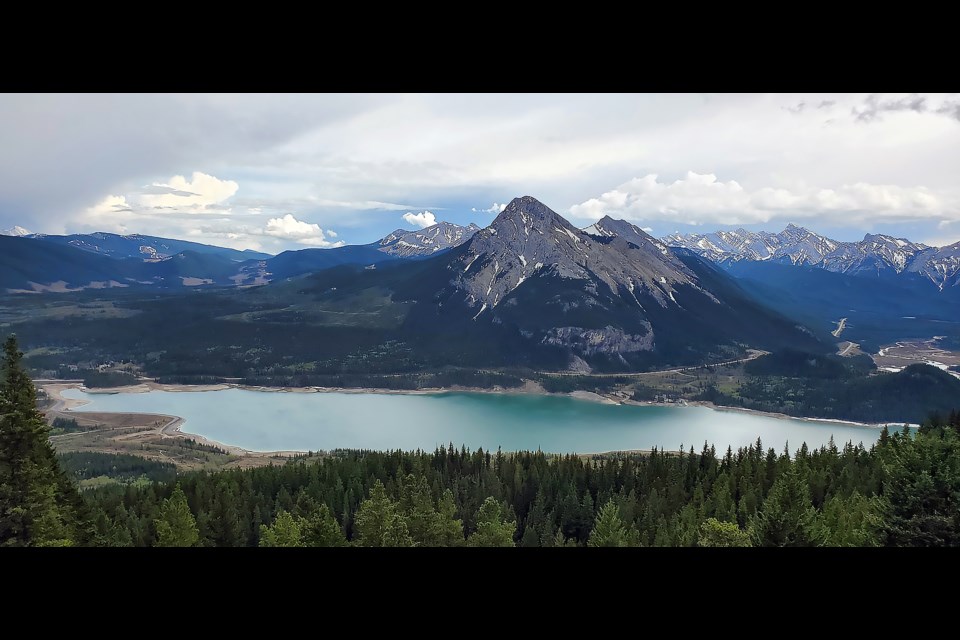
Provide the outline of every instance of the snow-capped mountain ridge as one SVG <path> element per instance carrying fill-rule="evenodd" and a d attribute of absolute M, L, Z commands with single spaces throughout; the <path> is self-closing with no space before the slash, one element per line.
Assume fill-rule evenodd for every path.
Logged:
<path fill-rule="evenodd" d="M 898 275 L 906 273 L 918 274 L 940 288 L 960 285 L 960 243 L 938 248 L 883 234 L 865 234 L 863 240 L 855 242 L 836 241 L 790 223 L 780 233 L 752 232 L 741 229 L 703 234 L 674 234 L 662 238 L 668 245 L 689 249 L 714 262 L 725 264 L 746 260 L 770 260 L 787 264 L 806 265 L 835 272 L 856 275 Z"/>
<path fill-rule="evenodd" d="M 0 235 L 6 236 L 17 237 L 23 237 L 33 235 L 30 231 L 25 228 L 18 225 L 16 225 L 13 227 L 8 229 L 0 230 Z"/>

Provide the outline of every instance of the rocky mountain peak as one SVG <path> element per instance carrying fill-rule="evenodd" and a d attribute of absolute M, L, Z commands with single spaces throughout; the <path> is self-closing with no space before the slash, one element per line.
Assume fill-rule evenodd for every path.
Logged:
<path fill-rule="evenodd" d="M 778 234 L 742 232 L 743 241 L 731 242 L 731 235 L 742 233 L 721 231 L 707 234 L 673 234 L 662 239 L 670 246 L 687 248 L 710 260 L 724 264 L 730 264 L 742 260 L 760 261 L 764 260 L 797 265 L 808 265 L 834 272 L 876 276 L 883 272 L 904 273 L 917 273 L 925 277 L 942 290 L 949 287 L 960 285 L 960 259 L 957 255 L 960 244 L 939 248 L 884 234 L 865 234 L 863 240 L 855 242 L 836 241 L 791 223 Z"/>
<path fill-rule="evenodd" d="M 405 258 L 426 256 L 461 245 L 474 235 L 479 230 L 478 226 L 472 223 L 466 227 L 445 221 L 441 221 L 424 229 L 412 231 L 401 229 L 396 230 L 376 243 L 378 250 L 396 257 L 401 257 Z"/>
<path fill-rule="evenodd" d="M 535 227 L 541 231 L 549 228 L 550 223 L 564 228 L 575 229 L 572 225 L 537 199 L 531 196 L 523 196 L 513 199 L 499 215 L 494 219 L 489 228 L 497 229 L 507 226 L 521 226 L 528 231 Z"/>
<path fill-rule="evenodd" d="M 30 231 L 18 225 L 16 225 L 9 229 L 0 230 L 0 235 L 18 237 L 24 237 L 32 234 Z"/>
<path fill-rule="evenodd" d="M 582 231 L 534 198 L 527 196 L 513 200 L 489 227 L 477 233 L 466 246 L 466 250 L 449 267 L 454 274 L 453 284 L 465 292 L 467 305 L 478 309 L 477 315 L 497 306 L 515 289 L 531 278 L 544 276 L 583 281 L 588 288 L 603 284 L 614 297 L 626 296 L 639 307 L 639 298 L 644 296 L 662 306 L 677 304 L 673 297 L 676 284 L 693 284 L 695 276 L 667 247 L 630 223 L 606 217 L 594 225 L 591 231 Z"/>

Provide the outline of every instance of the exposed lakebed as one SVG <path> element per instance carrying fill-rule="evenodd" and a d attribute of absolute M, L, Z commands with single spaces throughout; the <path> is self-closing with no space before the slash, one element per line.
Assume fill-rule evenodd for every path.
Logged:
<path fill-rule="evenodd" d="M 735 449 L 761 438 L 765 446 L 781 450 L 788 441 L 792 452 L 804 441 L 812 448 L 827 443 L 832 435 L 838 446 L 848 441 L 869 445 L 879 438 L 880 429 L 847 424 L 779 418 L 760 414 L 692 407 L 614 405 L 562 396 L 460 392 L 417 394 L 320 392 L 316 393 L 264 392 L 232 388 L 206 392 L 88 393 L 72 388 L 61 393 L 66 398 L 88 402 L 74 410 L 175 415 L 185 419 L 181 431 L 253 451 L 359 449 L 432 449 L 452 442 L 456 447 L 514 450 L 522 449 L 579 453 L 658 448 L 672 450 L 693 445 L 698 452 L 705 441 L 715 445 L 719 455 L 730 445 Z"/>

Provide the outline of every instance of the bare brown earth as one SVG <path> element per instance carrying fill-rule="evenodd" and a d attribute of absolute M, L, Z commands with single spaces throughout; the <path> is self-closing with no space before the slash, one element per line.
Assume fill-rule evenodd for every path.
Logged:
<path fill-rule="evenodd" d="M 60 394 L 65 388 L 80 388 L 78 383 L 44 384 L 43 388 L 54 401 L 53 406 L 44 412 L 50 422 L 56 417 L 75 419 L 83 431 L 52 436 L 51 441 L 58 452 L 93 451 L 98 452 L 135 455 L 154 460 L 175 463 L 180 470 L 248 468 L 282 463 L 300 452 L 254 452 L 212 441 L 199 436 L 179 432 L 184 420 L 175 416 L 152 414 L 95 412 L 77 412 L 69 410 L 84 404 L 80 401 L 65 399 Z M 123 389 L 135 393 L 141 386 L 145 392 L 154 386 L 152 382 Z M 162 388 L 176 391 L 171 384 Z M 226 388 L 222 385 L 207 389 Z"/>
<path fill-rule="evenodd" d="M 894 344 L 884 346 L 877 354 L 871 355 L 878 368 L 889 371 L 896 371 L 916 363 L 925 363 L 946 370 L 952 366 L 960 365 L 960 352 L 945 349 L 939 345 L 941 337 L 935 337 L 925 340 L 917 340 L 901 341 Z M 960 378 L 960 372 L 947 371 L 953 375 Z"/>

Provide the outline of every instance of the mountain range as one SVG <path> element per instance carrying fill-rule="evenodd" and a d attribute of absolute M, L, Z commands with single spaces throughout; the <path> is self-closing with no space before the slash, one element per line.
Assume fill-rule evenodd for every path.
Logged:
<path fill-rule="evenodd" d="M 636 370 L 668 364 L 688 365 L 742 358 L 748 348 L 829 350 L 810 329 L 766 306 L 738 284 L 734 277 L 691 251 L 673 249 L 629 223 L 604 218 L 587 233 L 531 196 L 514 199 L 488 227 L 479 230 L 443 224 L 411 234 L 394 234 L 373 245 L 294 251 L 261 260 L 232 261 L 220 255 L 184 251 L 165 258 L 117 258 L 40 238 L 0 238 L 0 286 L 11 287 L 9 279 L 29 277 L 12 266 L 49 270 L 34 291 L 67 291 L 75 281 L 95 290 L 81 294 L 84 300 L 117 296 L 105 287 L 122 288 L 123 316 L 82 323 L 62 323 L 53 318 L 32 323 L 23 330 L 63 344 L 81 344 L 99 360 L 120 356 L 152 361 L 154 371 L 195 372 L 196 354 L 205 354 L 203 371 L 235 376 L 284 371 L 291 363 L 307 362 L 312 372 L 342 372 L 352 365 L 365 372 L 418 370 L 427 367 L 525 367 L 583 372 Z M 218 284 L 266 284 L 254 287 L 219 286 L 202 293 L 142 296 L 135 291 L 165 284 L 196 288 Z M 401 246 L 403 258 L 381 249 Z"/>
<path fill-rule="evenodd" d="M 166 287 L 249 286 L 301 275 L 343 264 L 371 265 L 400 258 L 417 259 L 442 253 L 468 240 L 480 228 L 472 224 L 465 227 L 446 222 L 442 222 L 418 231 L 397 230 L 377 243 L 325 249 L 314 248 L 283 252 L 275 256 L 250 250 L 242 251 L 186 241 L 135 234 L 125 235 L 102 233 L 63 235 L 33 234 L 19 226 L 0 234 L 0 247 L 5 249 L 0 257 L 0 286 L 11 292 L 69 292 L 78 290 L 153 286 Z"/>
<path fill-rule="evenodd" d="M 739 230 L 656 239 L 631 223 L 606 217 L 581 230 L 530 196 L 515 199 L 486 229 L 442 222 L 418 231 L 397 230 L 373 244 L 288 251 L 272 256 L 149 236 L 105 234 L 46 236 L 17 228 L 17 236 L 0 236 L 0 287 L 11 293 L 62 293 L 87 289 L 102 297 L 112 290 L 252 290 L 248 295 L 228 297 L 237 318 L 272 326 L 300 323 L 345 331 L 372 330 L 382 339 L 416 343 L 423 353 L 446 353 L 454 342 L 477 362 L 536 359 L 564 369 L 627 369 L 659 362 L 688 362 L 740 353 L 745 346 L 764 348 L 793 343 L 813 349 L 848 338 L 870 348 L 904 338 L 960 333 L 959 245 L 937 248 L 883 235 L 868 235 L 860 242 L 839 242 L 791 224 L 779 234 Z M 848 318 L 842 339 L 828 335 L 840 318 Z"/>
<path fill-rule="evenodd" d="M 192 251 L 199 254 L 217 255 L 235 261 L 270 258 L 270 254 L 249 250 L 242 251 L 192 242 L 137 234 L 126 235 L 98 232 L 90 234 L 58 235 L 36 234 L 13 234 L 71 247 L 117 259 L 131 258 L 148 261 L 165 259 L 186 251 Z M 23 230 L 20 226 L 14 228 Z"/>
<path fill-rule="evenodd" d="M 579 371 L 635 369 L 666 362 L 691 363 L 740 357 L 747 346 L 770 350 L 787 345 L 818 349 L 822 346 L 810 331 L 754 300 L 727 273 L 684 249 L 675 251 L 629 224 L 630 240 L 619 236 L 601 237 L 584 232 L 530 196 L 515 199 L 489 225 L 458 246 L 427 259 L 386 261 L 375 265 L 342 265 L 299 278 L 249 290 L 242 300 L 245 311 L 227 316 L 231 321 L 253 323 L 264 331 L 282 328 L 318 352 L 360 342 L 395 345 L 386 351 L 364 352 L 364 367 L 375 367 L 370 358 L 385 358 L 409 368 L 411 362 L 484 366 L 535 366 Z M 350 335 L 337 340 L 303 337 L 320 326 L 324 335 Z"/>
<path fill-rule="evenodd" d="M 770 262 L 818 268 L 833 272 L 860 276 L 918 278 L 929 282 L 942 291 L 954 288 L 960 292 L 960 242 L 944 247 L 933 247 L 882 234 L 866 234 L 861 241 L 853 242 L 836 241 L 799 226 L 790 224 L 780 233 L 752 232 L 741 229 L 703 234 L 675 234 L 662 238 L 670 246 L 689 249 L 714 262 L 724 265 L 745 261 Z"/>

